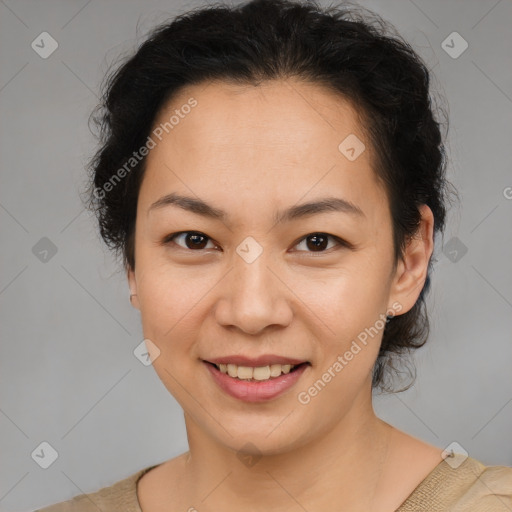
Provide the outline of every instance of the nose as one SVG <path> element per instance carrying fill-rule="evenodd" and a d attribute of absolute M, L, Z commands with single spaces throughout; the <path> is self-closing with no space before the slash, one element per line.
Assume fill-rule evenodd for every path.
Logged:
<path fill-rule="evenodd" d="M 225 327 L 235 327 L 246 334 L 255 335 L 262 333 L 265 329 L 278 326 L 285 327 L 291 323 L 293 312 L 289 302 L 291 293 L 279 277 L 278 265 L 272 264 L 263 252 L 253 263 L 248 263 L 236 254 L 234 260 L 234 267 L 223 282 L 223 287 L 215 309 L 216 322 Z"/>

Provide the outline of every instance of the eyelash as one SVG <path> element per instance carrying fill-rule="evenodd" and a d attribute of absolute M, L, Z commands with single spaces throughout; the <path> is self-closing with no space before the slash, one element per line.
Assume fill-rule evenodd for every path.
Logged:
<path fill-rule="evenodd" d="M 206 249 L 203 248 L 195 250 L 180 246 L 174 242 L 175 238 L 181 235 L 193 234 L 205 237 L 208 241 L 212 241 L 212 239 L 203 233 L 196 231 L 182 231 L 167 235 L 162 242 L 165 246 L 173 242 L 181 249 L 192 252 L 200 252 Z M 294 247 L 308 238 L 312 236 L 325 236 L 336 241 L 339 247 L 343 247 L 351 249 L 353 248 L 352 244 L 334 235 L 322 232 L 313 232 L 304 236 L 294 243 Z M 331 248 L 319 251 L 298 251 L 308 253 L 313 256 L 325 254 L 325 253 L 329 254 L 333 247 L 329 247 Z"/>

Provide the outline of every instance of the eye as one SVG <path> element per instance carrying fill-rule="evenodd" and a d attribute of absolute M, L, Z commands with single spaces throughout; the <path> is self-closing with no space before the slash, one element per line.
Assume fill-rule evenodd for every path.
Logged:
<path fill-rule="evenodd" d="M 321 253 L 326 252 L 334 247 L 339 246 L 350 248 L 352 245 L 336 236 L 325 233 L 310 233 L 298 241 L 293 247 L 299 247 L 302 243 L 303 248 L 298 252 Z M 185 231 L 167 235 L 162 242 L 165 244 L 173 243 L 186 250 L 199 251 L 205 249 L 214 249 L 218 247 L 208 236 L 203 233 L 195 231 Z M 334 244 L 329 245 L 329 240 L 334 241 Z M 212 245 L 208 248 L 208 242 Z"/>
<path fill-rule="evenodd" d="M 186 231 L 168 235 L 164 240 L 164 244 L 171 242 L 175 243 L 184 249 L 195 250 L 199 250 L 213 248 L 217 247 L 211 241 L 208 236 L 200 232 L 192 231 Z M 208 241 L 210 241 L 213 245 L 213 247 L 207 247 Z M 177 240 L 182 240 L 183 245 L 177 242 Z"/>
<path fill-rule="evenodd" d="M 307 252 L 325 252 L 329 249 L 331 249 L 337 245 L 342 246 L 348 247 L 351 245 L 347 242 L 346 242 L 338 237 L 325 233 L 311 233 L 300 240 L 298 244 L 295 245 L 295 247 L 303 246 Z M 329 239 L 334 240 L 336 244 L 329 246 L 329 245 Z"/>

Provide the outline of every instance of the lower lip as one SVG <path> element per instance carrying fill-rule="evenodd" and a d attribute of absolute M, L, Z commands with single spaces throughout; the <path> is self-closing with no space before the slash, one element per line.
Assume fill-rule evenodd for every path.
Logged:
<path fill-rule="evenodd" d="M 232 397 L 248 402 L 263 402 L 277 397 L 292 387 L 300 378 L 309 365 L 304 363 L 295 371 L 264 381 L 246 381 L 231 377 L 221 372 L 215 365 L 204 362 L 219 387 Z"/>

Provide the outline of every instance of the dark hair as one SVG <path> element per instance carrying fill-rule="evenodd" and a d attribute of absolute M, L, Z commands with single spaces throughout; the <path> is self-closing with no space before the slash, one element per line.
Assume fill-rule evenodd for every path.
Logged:
<path fill-rule="evenodd" d="M 244 85 L 255 85 L 266 80 L 293 77 L 329 88 L 352 103 L 361 117 L 363 128 L 371 143 L 374 169 L 388 194 L 393 224 L 393 240 L 396 264 L 408 240 L 416 233 L 420 219 L 419 206 L 426 203 L 433 212 L 435 233 L 444 230 L 448 184 L 445 178 L 445 152 L 439 123 L 434 117 L 429 87 L 430 75 L 424 62 L 390 25 L 373 13 L 359 7 L 344 5 L 322 9 L 316 2 L 301 3 L 289 0 L 254 0 L 234 7 L 223 4 L 212 5 L 187 12 L 154 29 L 134 54 L 106 79 L 102 102 L 91 116 L 100 129 L 101 147 L 90 163 L 90 180 L 87 192 L 88 206 L 97 214 L 101 236 L 108 247 L 122 254 L 125 269 L 135 267 L 134 246 L 137 199 L 144 170 L 145 158 L 136 161 L 128 172 L 115 175 L 146 142 L 158 111 L 184 86 L 218 80 Z M 379 354 L 373 370 L 372 387 L 393 391 L 385 385 L 386 368 L 394 369 L 393 357 L 422 346 L 428 337 L 429 325 L 425 304 L 425 296 L 430 286 L 431 259 L 425 284 L 416 303 L 410 311 L 390 319 L 386 325 Z"/>

